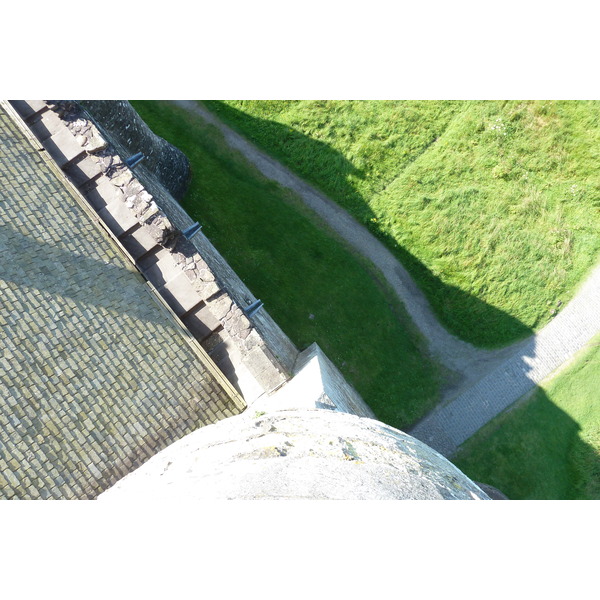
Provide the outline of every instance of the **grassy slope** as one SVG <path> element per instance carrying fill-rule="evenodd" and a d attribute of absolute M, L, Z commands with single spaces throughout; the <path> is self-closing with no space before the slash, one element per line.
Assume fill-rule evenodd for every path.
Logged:
<path fill-rule="evenodd" d="M 438 399 L 437 367 L 421 351 L 420 340 L 403 308 L 364 265 L 328 233 L 312 221 L 301 204 L 290 194 L 264 178 L 242 158 L 227 148 L 218 132 L 182 110 L 162 102 L 133 101 L 134 107 L 154 131 L 181 149 L 191 161 L 193 178 L 183 205 L 191 216 L 204 225 L 203 230 L 257 297 L 263 300 L 268 311 L 300 349 L 316 340 L 383 421 L 397 427 L 405 427 L 433 406 Z"/>
<path fill-rule="evenodd" d="M 405 264 L 429 298 L 436 313 L 447 328 L 460 337 L 479 346 L 502 346 L 544 325 L 560 300 L 564 305 L 596 259 L 600 250 L 600 172 L 597 167 L 600 156 L 600 102 L 409 101 L 405 102 L 345 101 L 215 101 L 205 103 L 219 116 L 337 201 L 382 237 Z"/>
<path fill-rule="evenodd" d="M 598 402 L 600 386 L 600 337 L 577 356 L 573 363 L 543 389 L 539 388 L 532 397 L 511 411 L 498 417 L 465 443 L 452 462 L 473 479 L 494 485 L 512 499 L 600 499 L 600 406 Z"/>

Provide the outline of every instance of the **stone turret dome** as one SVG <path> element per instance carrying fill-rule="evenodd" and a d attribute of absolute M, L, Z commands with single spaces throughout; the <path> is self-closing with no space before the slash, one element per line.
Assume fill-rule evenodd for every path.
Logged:
<path fill-rule="evenodd" d="M 100 500 L 153 499 L 216 500 L 223 499 L 360 499 L 370 500 L 393 499 L 489 499 L 488 495 L 445 458 L 415 438 L 375 420 L 337 411 L 300 409 L 260 412 L 248 409 L 245 413 L 199 429 L 160 452 L 100 496 Z"/>

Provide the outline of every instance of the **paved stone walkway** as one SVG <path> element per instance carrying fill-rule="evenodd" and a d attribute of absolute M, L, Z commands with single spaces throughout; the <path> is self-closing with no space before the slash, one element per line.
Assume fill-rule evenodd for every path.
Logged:
<path fill-rule="evenodd" d="M 445 395 L 440 405 L 409 432 L 445 455 L 451 455 L 461 443 L 467 439 L 486 423 L 534 387 L 582 348 L 600 329 L 600 267 L 595 270 L 570 303 L 542 330 L 530 338 L 502 349 L 490 351 L 477 348 L 454 337 L 439 324 L 426 299 L 405 269 L 386 247 L 343 209 L 224 124 L 212 113 L 194 101 L 177 101 L 177 105 L 197 115 L 220 130 L 229 146 L 240 152 L 265 176 L 296 192 L 306 205 L 315 211 L 339 235 L 380 270 L 405 306 L 416 325 L 428 342 L 430 352 L 446 366 L 462 376 L 461 381 Z"/>
<path fill-rule="evenodd" d="M 418 423 L 409 433 L 431 446 L 446 456 L 451 456 L 459 446 L 489 421 L 533 388 L 581 350 L 600 330 L 600 267 L 596 267 L 574 298 L 551 322 L 522 346 L 520 350 L 491 371 L 472 387 L 448 402 L 444 403 Z"/>
<path fill-rule="evenodd" d="M 197 344 L 149 290 L 142 276 L 122 254 L 108 233 L 92 221 L 93 213 L 87 213 L 43 156 L 0 106 L 0 498 L 92 498 L 171 443 L 203 425 L 240 413 L 244 404 L 210 362 L 205 363 Z"/>

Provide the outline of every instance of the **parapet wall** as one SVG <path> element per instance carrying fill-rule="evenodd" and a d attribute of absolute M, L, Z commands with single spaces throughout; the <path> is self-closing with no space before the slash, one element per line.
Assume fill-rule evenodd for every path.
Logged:
<path fill-rule="evenodd" d="M 109 142 L 121 156 L 134 154 L 139 151 L 149 156 L 132 169 L 136 177 L 152 195 L 161 209 L 177 230 L 184 231 L 195 223 L 176 199 L 181 199 L 182 195 L 173 194 L 170 188 L 182 189 L 182 186 L 168 185 L 171 180 L 178 182 L 189 176 L 189 165 L 184 154 L 151 131 L 128 101 L 81 101 L 80 103 Z M 188 241 L 204 260 L 214 275 L 219 285 L 242 310 L 258 300 L 221 255 L 206 236 L 200 231 Z M 273 357 L 290 376 L 294 371 L 294 367 L 299 351 L 268 313 L 264 307 L 248 318 Z M 186 161 L 183 168 L 181 157 Z"/>
<path fill-rule="evenodd" d="M 250 322 L 253 330 L 260 342 L 260 351 L 271 359 L 271 363 L 284 371 L 290 381 L 278 391 L 272 384 L 264 388 L 275 395 L 262 397 L 260 404 L 299 406 L 325 407 L 336 411 L 374 418 L 373 412 L 316 344 L 301 353 L 269 314 L 265 306 L 248 315 L 243 312 L 258 300 L 204 234 L 199 230 L 187 243 L 199 256 L 213 275 L 218 285 L 238 308 L 237 316 L 229 320 L 229 327 L 235 329 L 237 321 Z M 161 147 L 168 143 L 154 135 L 128 102 L 81 102 L 88 111 L 94 110 L 95 121 L 111 144 L 127 152 L 144 151 L 140 144 L 160 143 Z M 139 180 L 143 182 L 159 204 L 162 211 L 177 230 L 185 231 L 195 224 L 185 210 L 165 188 L 161 182 L 148 171 L 154 163 L 144 161 L 132 169 Z M 133 114 L 134 125 L 130 126 L 126 136 L 119 130 L 128 126 L 127 119 Z M 255 372 L 261 371 L 264 361 L 253 368 Z M 256 398 L 245 397 L 251 404 Z M 118 116 L 112 115 L 111 111 L 124 114 Z M 164 166 L 160 166 L 159 174 L 164 173 Z M 254 359 L 245 354 L 249 361 Z"/>
<path fill-rule="evenodd" d="M 308 406 L 372 417 L 373 413 L 339 371 L 315 344 L 301 353 L 202 232 L 168 190 L 148 168 L 153 162 L 144 160 L 139 164 L 130 165 L 121 158 L 138 149 L 137 144 L 158 145 L 161 149 L 154 154 L 156 161 L 163 155 L 168 162 L 181 151 L 167 152 L 168 142 L 154 136 L 128 103 L 119 101 L 88 105 L 97 107 L 94 121 L 77 103 L 66 101 L 14 101 L 15 105 L 33 132 L 113 233 L 134 262 L 247 402 L 290 407 Z M 135 134 L 123 133 L 120 128 L 131 130 L 133 126 L 127 127 L 129 117 L 133 119 Z M 175 171 L 182 162 L 178 159 L 173 162 Z"/>
<path fill-rule="evenodd" d="M 276 357 L 243 310 L 247 303 L 233 297 L 217 272 L 205 262 L 192 240 L 182 233 L 193 223 L 191 219 L 161 184 L 154 180 L 147 189 L 142 183 L 138 166 L 129 166 L 123 161 L 106 126 L 99 130 L 77 103 L 66 101 L 15 101 L 13 103 L 33 132 L 117 238 L 138 268 L 153 285 L 231 382 L 248 402 L 277 388 L 291 376 L 295 355 L 284 364 Z M 122 103 L 115 102 L 115 112 L 122 110 Z M 179 209 L 165 214 L 164 206 Z M 175 214 L 178 227 L 171 222 L 170 214 Z M 114 118 L 112 123 L 122 124 L 122 119 Z M 114 139 L 123 137 L 118 131 Z M 162 139 L 161 145 L 169 145 Z"/>
<path fill-rule="evenodd" d="M 222 285 L 235 300 L 239 306 L 246 307 L 258 300 L 203 233 L 199 232 L 191 241 L 212 270 L 217 274 Z M 278 361 L 289 374 L 293 373 L 299 351 L 289 338 L 281 329 L 269 314 L 266 309 L 262 307 L 249 318 L 259 334 Z"/>

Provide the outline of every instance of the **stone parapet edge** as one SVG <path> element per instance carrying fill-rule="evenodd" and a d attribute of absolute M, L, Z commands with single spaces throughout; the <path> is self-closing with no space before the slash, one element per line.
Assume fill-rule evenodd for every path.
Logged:
<path fill-rule="evenodd" d="M 198 258 L 211 274 L 219 289 L 219 299 L 225 298 L 234 307 L 221 318 L 217 317 L 227 335 L 242 354 L 242 361 L 249 369 L 266 393 L 270 393 L 289 379 L 298 350 L 269 316 L 267 329 L 256 325 L 264 322 L 264 315 L 247 317 L 243 310 L 244 304 L 230 284 L 230 271 L 236 280 L 241 281 L 201 232 L 186 241 L 194 247 Z M 150 191 L 155 209 L 155 214 L 164 225 L 166 237 L 163 241 L 156 239 L 157 243 L 174 256 L 176 252 L 174 247 L 183 230 L 193 224 L 192 219 L 153 175 L 145 169 L 142 163 L 134 169 L 126 165 L 119 155 L 126 150 L 80 103 L 75 103 L 82 114 L 79 118 L 87 121 L 98 134 L 108 142 L 110 153 L 120 159 L 121 166 L 142 189 Z M 138 215 L 132 207 L 128 207 L 141 227 L 149 226 L 144 213 Z M 210 312 L 214 311 L 213 303 L 217 297 L 216 291 L 205 303 Z M 176 219 L 171 219 L 172 209 L 167 212 L 164 209 L 165 204 L 170 208 L 177 207 Z M 201 249 L 195 240 L 202 237 L 206 240 Z M 220 257 L 216 264 L 212 260 L 215 253 Z M 244 336 L 237 333 L 242 330 L 248 330 Z M 265 337 L 276 341 L 269 343 L 265 341 Z M 205 260 L 207 251 L 210 255 L 209 262 Z M 59 116 L 68 129 L 67 122 Z M 140 171 L 145 173 L 145 177 L 140 177 Z M 257 351 L 261 353 L 263 357 L 255 355 Z M 94 152 L 87 153 L 94 158 Z M 223 270 L 223 262 L 228 268 Z M 194 288 L 197 282 L 192 281 Z M 250 355 L 254 348 L 254 355 Z"/>
<path fill-rule="evenodd" d="M 206 262 L 213 273 L 220 287 L 235 304 L 242 309 L 258 300 L 206 236 L 201 231 L 188 241 L 195 247 L 202 260 Z M 275 368 L 283 372 L 287 379 L 292 373 L 299 351 L 266 310 L 263 306 L 259 311 L 248 319 L 264 345 L 265 355 Z M 171 195 L 168 191 L 141 162 L 136 168 L 136 174 L 130 169 L 133 175 L 151 194 L 160 204 L 160 211 L 171 224 L 182 231 L 194 224 L 193 220 L 184 209 Z M 85 107 L 78 103 L 87 118 L 99 130 L 101 135 L 119 152 L 125 150 L 121 143 L 116 142 L 110 134 Z"/>

